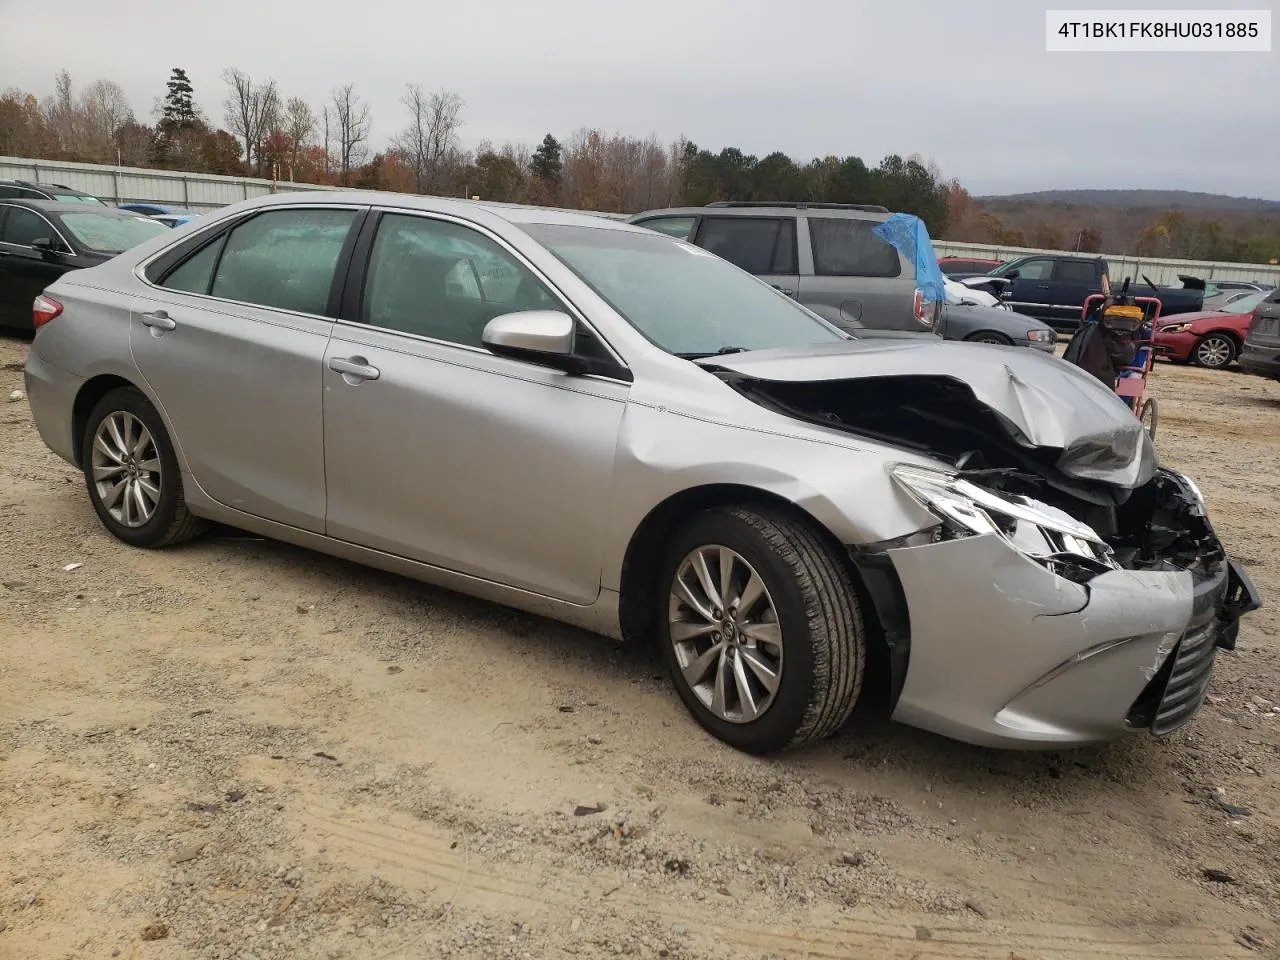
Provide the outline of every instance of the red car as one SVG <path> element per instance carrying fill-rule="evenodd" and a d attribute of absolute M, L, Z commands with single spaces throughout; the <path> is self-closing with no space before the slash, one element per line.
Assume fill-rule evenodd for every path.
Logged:
<path fill-rule="evenodd" d="M 1248 334 L 1255 310 L 1268 293 L 1264 291 L 1247 296 L 1224 307 L 1220 311 L 1177 314 L 1158 321 L 1154 336 L 1154 344 L 1157 355 L 1175 362 L 1191 362 L 1203 367 L 1214 369 L 1226 367 L 1236 359 Z"/>

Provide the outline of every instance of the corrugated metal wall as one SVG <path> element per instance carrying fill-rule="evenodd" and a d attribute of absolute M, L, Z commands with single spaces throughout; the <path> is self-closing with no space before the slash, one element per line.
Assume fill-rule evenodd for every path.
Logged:
<path fill-rule="evenodd" d="M 113 203 L 134 200 L 169 204 L 199 211 L 208 211 L 231 203 L 272 193 L 273 184 L 270 180 L 38 160 L 0 157 L 0 179 L 21 179 L 58 183 L 94 194 Z M 1265 265 L 1159 259 L 1103 254 L 1109 262 L 1112 278 L 1147 276 L 1157 283 L 1178 284 L 1177 274 L 1186 274 L 1208 279 L 1258 280 L 1280 285 L 1280 265 Z M 1058 251 L 934 240 L 938 256 L 959 256 L 1004 260 L 1035 253 L 1054 253 Z M 331 190 L 340 188 L 282 182 L 275 184 L 276 192 Z M 618 214 L 597 214 L 614 218 L 624 218 Z"/>
<path fill-rule="evenodd" d="M 1101 253 L 1108 262 L 1112 279 L 1128 277 L 1139 279 L 1144 274 L 1156 283 L 1178 285 L 1178 274 L 1195 276 L 1205 279 L 1259 281 L 1280 285 L 1280 265 L 1251 264 L 1135 257 L 1126 255 Z M 934 247 L 939 257 L 950 256 L 1005 260 L 1039 253 L 1060 254 L 1064 252 L 1033 248 L 1026 248 L 934 240 Z"/>

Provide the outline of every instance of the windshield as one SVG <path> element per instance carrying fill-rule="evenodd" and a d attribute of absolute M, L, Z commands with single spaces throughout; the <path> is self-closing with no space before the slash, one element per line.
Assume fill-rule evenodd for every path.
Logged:
<path fill-rule="evenodd" d="M 63 224 L 82 246 L 96 253 L 117 254 L 162 233 L 166 233 L 170 228 L 164 224 L 147 217 L 118 216 L 76 212 L 62 214 L 60 218 Z"/>
<path fill-rule="evenodd" d="M 1266 291 L 1248 294 L 1222 307 L 1220 311 L 1235 314 L 1244 314 L 1251 313 L 1266 298 Z"/>
<path fill-rule="evenodd" d="M 74 203 L 81 203 L 93 205 L 108 206 L 105 202 L 96 197 L 82 194 L 53 194 L 52 199 L 56 201 Z"/>
<path fill-rule="evenodd" d="M 654 344 L 670 353 L 691 357 L 706 356 L 732 348 L 751 350 L 798 346 L 848 339 L 845 335 L 758 279 L 699 247 L 654 233 L 569 225 L 523 224 L 522 229 L 543 245 Z"/>

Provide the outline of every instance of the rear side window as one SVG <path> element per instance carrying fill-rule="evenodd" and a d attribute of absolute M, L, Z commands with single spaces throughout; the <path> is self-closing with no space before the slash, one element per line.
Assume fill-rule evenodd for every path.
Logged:
<path fill-rule="evenodd" d="M 704 217 L 699 234 L 697 245 L 749 272 L 757 275 L 797 273 L 794 218 Z"/>
<path fill-rule="evenodd" d="M 828 276 L 895 277 L 901 276 L 902 268 L 898 250 L 872 232 L 876 222 L 849 218 L 829 218 L 809 217 L 809 224 L 813 250 L 815 275 Z"/>
<path fill-rule="evenodd" d="M 658 217 L 639 221 L 636 225 L 684 240 L 688 240 L 696 218 L 692 216 L 674 216 L 670 217 Z"/>
<path fill-rule="evenodd" d="M 172 271 L 167 276 L 160 285 L 166 288 L 195 294 L 208 294 L 213 280 L 213 273 L 226 238 L 223 236 L 202 248 Z"/>
<path fill-rule="evenodd" d="M 258 215 L 232 230 L 228 236 L 209 291 L 213 296 L 285 310 L 321 315 L 326 313 L 337 264 L 348 235 L 358 214 L 357 210 L 309 209 L 273 211 Z"/>
<path fill-rule="evenodd" d="M 1090 284 L 1096 279 L 1097 273 L 1094 263 L 1077 261 L 1059 261 L 1055 268 L 1054 279 L 1059 281 Z"/>

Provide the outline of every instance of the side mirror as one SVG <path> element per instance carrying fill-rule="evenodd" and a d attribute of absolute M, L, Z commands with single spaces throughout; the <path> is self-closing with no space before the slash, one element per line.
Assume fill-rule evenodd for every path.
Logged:
<path fill-rule="evenodd" d="M 1018 269 L 1014 269 L 1003 275 L 1011 281 L 1016 280 L 1020 278 L 1020 272 Z"/>
<path fill-rule="evenodd" d="M 46 258 L 52 258 L 62 252 L 60 244 L 49 238 L 45 237 L 40 237 L 31 241 L 31 247 L 39 252 Z"/>
<path fill-rule="evenodd" d="M 586 366 L 582 359 L 574 355 L 576 324 L 573 318 L 563 312 L 547 310 L 528 310 L 500 315 L 490 320 L 483 330 L 481 339 L 484 346 L 494 354 L 541 364 L 570 373 L 580 373 Z"/>

